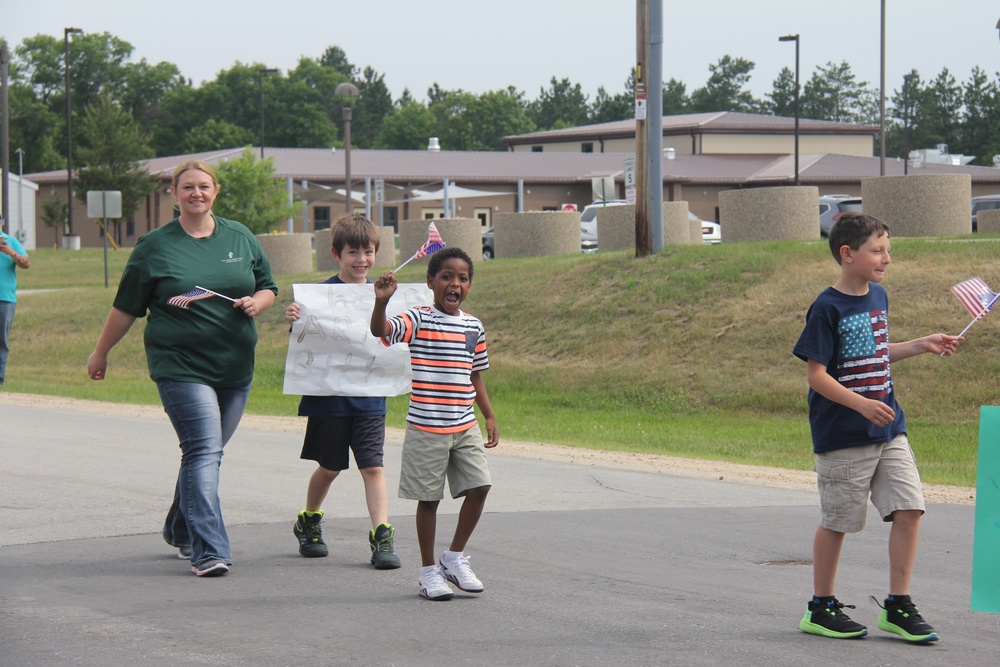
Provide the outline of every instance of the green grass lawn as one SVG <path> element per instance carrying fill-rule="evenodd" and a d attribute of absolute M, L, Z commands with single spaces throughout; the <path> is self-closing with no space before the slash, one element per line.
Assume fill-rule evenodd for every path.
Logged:
<path fill-rule="evenodd" d="M 492 367 L 484 376 L 500 424 L 501 437 L 610 450 L 671 455 L 800 469 L 812 469 L 806 399 L 805 365 L 790 354 L 810 304 L 821 290 L 835 281 L 839 270 L 824 243 L 780 242 L 667 248 L 661 255 L 638 260 L 626 252 L 478 262 L 467 310 L 485 321 Z M 157 393 L 146 372 L 141 320 L 111 354 L 108 380 L 96 384 L 88 379 L 84 366 L 109 309 L 128 251 L 109 252 L 110 289 L 104 287 L 104 253 L 96 249 L 73 251 L 42 249 L 32 252 L 32 269 L 19 274 L 21 290 L 53 290 L 28 293 L 19 298 L 6 390 L 130 403 L 158 404 Z M 999 343 L 996 323 L 988 318 L 973 327 L 956 356 L 944 359 L 925 355 L 893 365 L 893 374 L 925 482 L 960 485 L 975 484 L 979 406 L 995 403 Z M 946 240 L 895 239 L 886 285 L 890 295 L 892 340 L 900 341 L 938 331 L 957 333 L 969 322 L 969 315 L 949 290 L 952 284 L 976 275 L 997 288 L 996 238 Z M 313 283 L 328 277 L 322 273 L 278 276 L 280 294 L 274 308 L 258 320 L 257 370 L 248 412 L 294 416 L 298 398 L 281 394 L 288 333 L 282 314 L 294 283 Z M 404 425 L 406 396 L 389 399 L 389 425 Z M 408 266 L 399 273 L 401 282 L 423 282 L 424 266 Z"/>

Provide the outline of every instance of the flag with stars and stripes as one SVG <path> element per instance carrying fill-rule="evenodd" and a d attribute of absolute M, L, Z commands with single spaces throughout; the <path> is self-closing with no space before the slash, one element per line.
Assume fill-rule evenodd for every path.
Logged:
<path fill-rule="evenodd" d="M 167 304 L 178 308 L 187 309 L 193 301 L 209 298 L 215 295 L 213 292 L 199 288 L 195 288 L 183 294 L 172 297 L 167 300 Z"/>

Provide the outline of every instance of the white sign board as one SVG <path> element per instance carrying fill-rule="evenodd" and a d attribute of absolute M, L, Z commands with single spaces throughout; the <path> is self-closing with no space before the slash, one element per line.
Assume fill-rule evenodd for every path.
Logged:
<path fill-rule="evenodd" d="M 117 219 L 122 217 L 122 196 L 120 191 L 87 191 L 87 216 L 91 218 L 108 218 Z"/>
<path fill-rule="evenodd" d="M 375 203 L 380 204 L 384 203 L 384 179 L 378 178 L 374 180 L 374 199 Z"/>
<path fill-rule="evenodd" d="M 300 318 L 292 326 L 286 360 L 283 393 L 296 395 L 391 396 L 406 394 L 411 390 L 411 372 L 409 352 L 407 345 L 385 346 L 370 333 L 370 322 L 374 301 L 374 287 L 370 284 L 293 284 L 293 298 L 300 306 Z M 433 293 L 423 283 L 401 283 L 388 304 L 387 316 L 392 317 L 412 307 L 433 304 Z"/>

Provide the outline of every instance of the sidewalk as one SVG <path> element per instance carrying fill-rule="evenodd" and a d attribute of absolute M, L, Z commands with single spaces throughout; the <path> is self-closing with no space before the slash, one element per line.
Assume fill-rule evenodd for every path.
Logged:
<path fill-rule="evenodd" d="M 885 595 L 887 527 L 872 514 L 866 531 L 848 538 L 842 560 L 838 596 L 859 608 L 851 616 L 870 626 L 870 637 L 855 641 L 830 640 L 801 633 L 796 627 L 811 591 L 811 541 L 818 513 L 816 493 L 543 460 L 490 453 L 494 484 L 483 519 L 467 550 L 487 591 L 436 604 L 416 596 L 418 553 L 413 527 L 414 503 L 395 498 L 400 448 L 398 431 L 390 434 L 385 465 L 402 569 L 376 572 L 368 565 L 367 522 L 359 474 L 346 471 L 331 489 L 324 526 L 332 555 L 323 559 L 301 559 L 291 530 L 313 464 L 298 459 L 302 430 L 267 430 L 244 424 L 227 450 L 222 471 L 222 499 L 234 549 L 234 569 L 228 576 L 211 580 L 196 579 L 158 535 L 180 459 L 172 430 L 164 418 L 35 408 L 6 401 L 0 394 L 0 455 L 5 475 L 0 494 L 0 656 L 2 665 L 437 665 L 442 663 L 516 665 L 715 665 L 890 664 L 972 666 L 996 664 L 1000 616 L 968 611 L 974 506 L 932 505 L 925 521 L 913 595 L 943 638 L 933 646 L 912 646 L 875 628 L 878 609 L 867 595 Z M 442 501 L 437 540 L 443 549 L 453 529 L 458 501 Z"/>

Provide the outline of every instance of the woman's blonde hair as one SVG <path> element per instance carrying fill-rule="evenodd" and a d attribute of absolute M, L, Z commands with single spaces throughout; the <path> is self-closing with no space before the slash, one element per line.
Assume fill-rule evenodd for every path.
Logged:
<path fill-rule="evenodd" d="M 219 181 L 213 168 L 207 163 L 201 160 L 192 159 L 183 162 L 174 169 L 171 180 L 171 192 L 176 189 L 179 179 L 184 172 L 194 169 L 202 171 L 210 177 L 218 189 Z"/>

